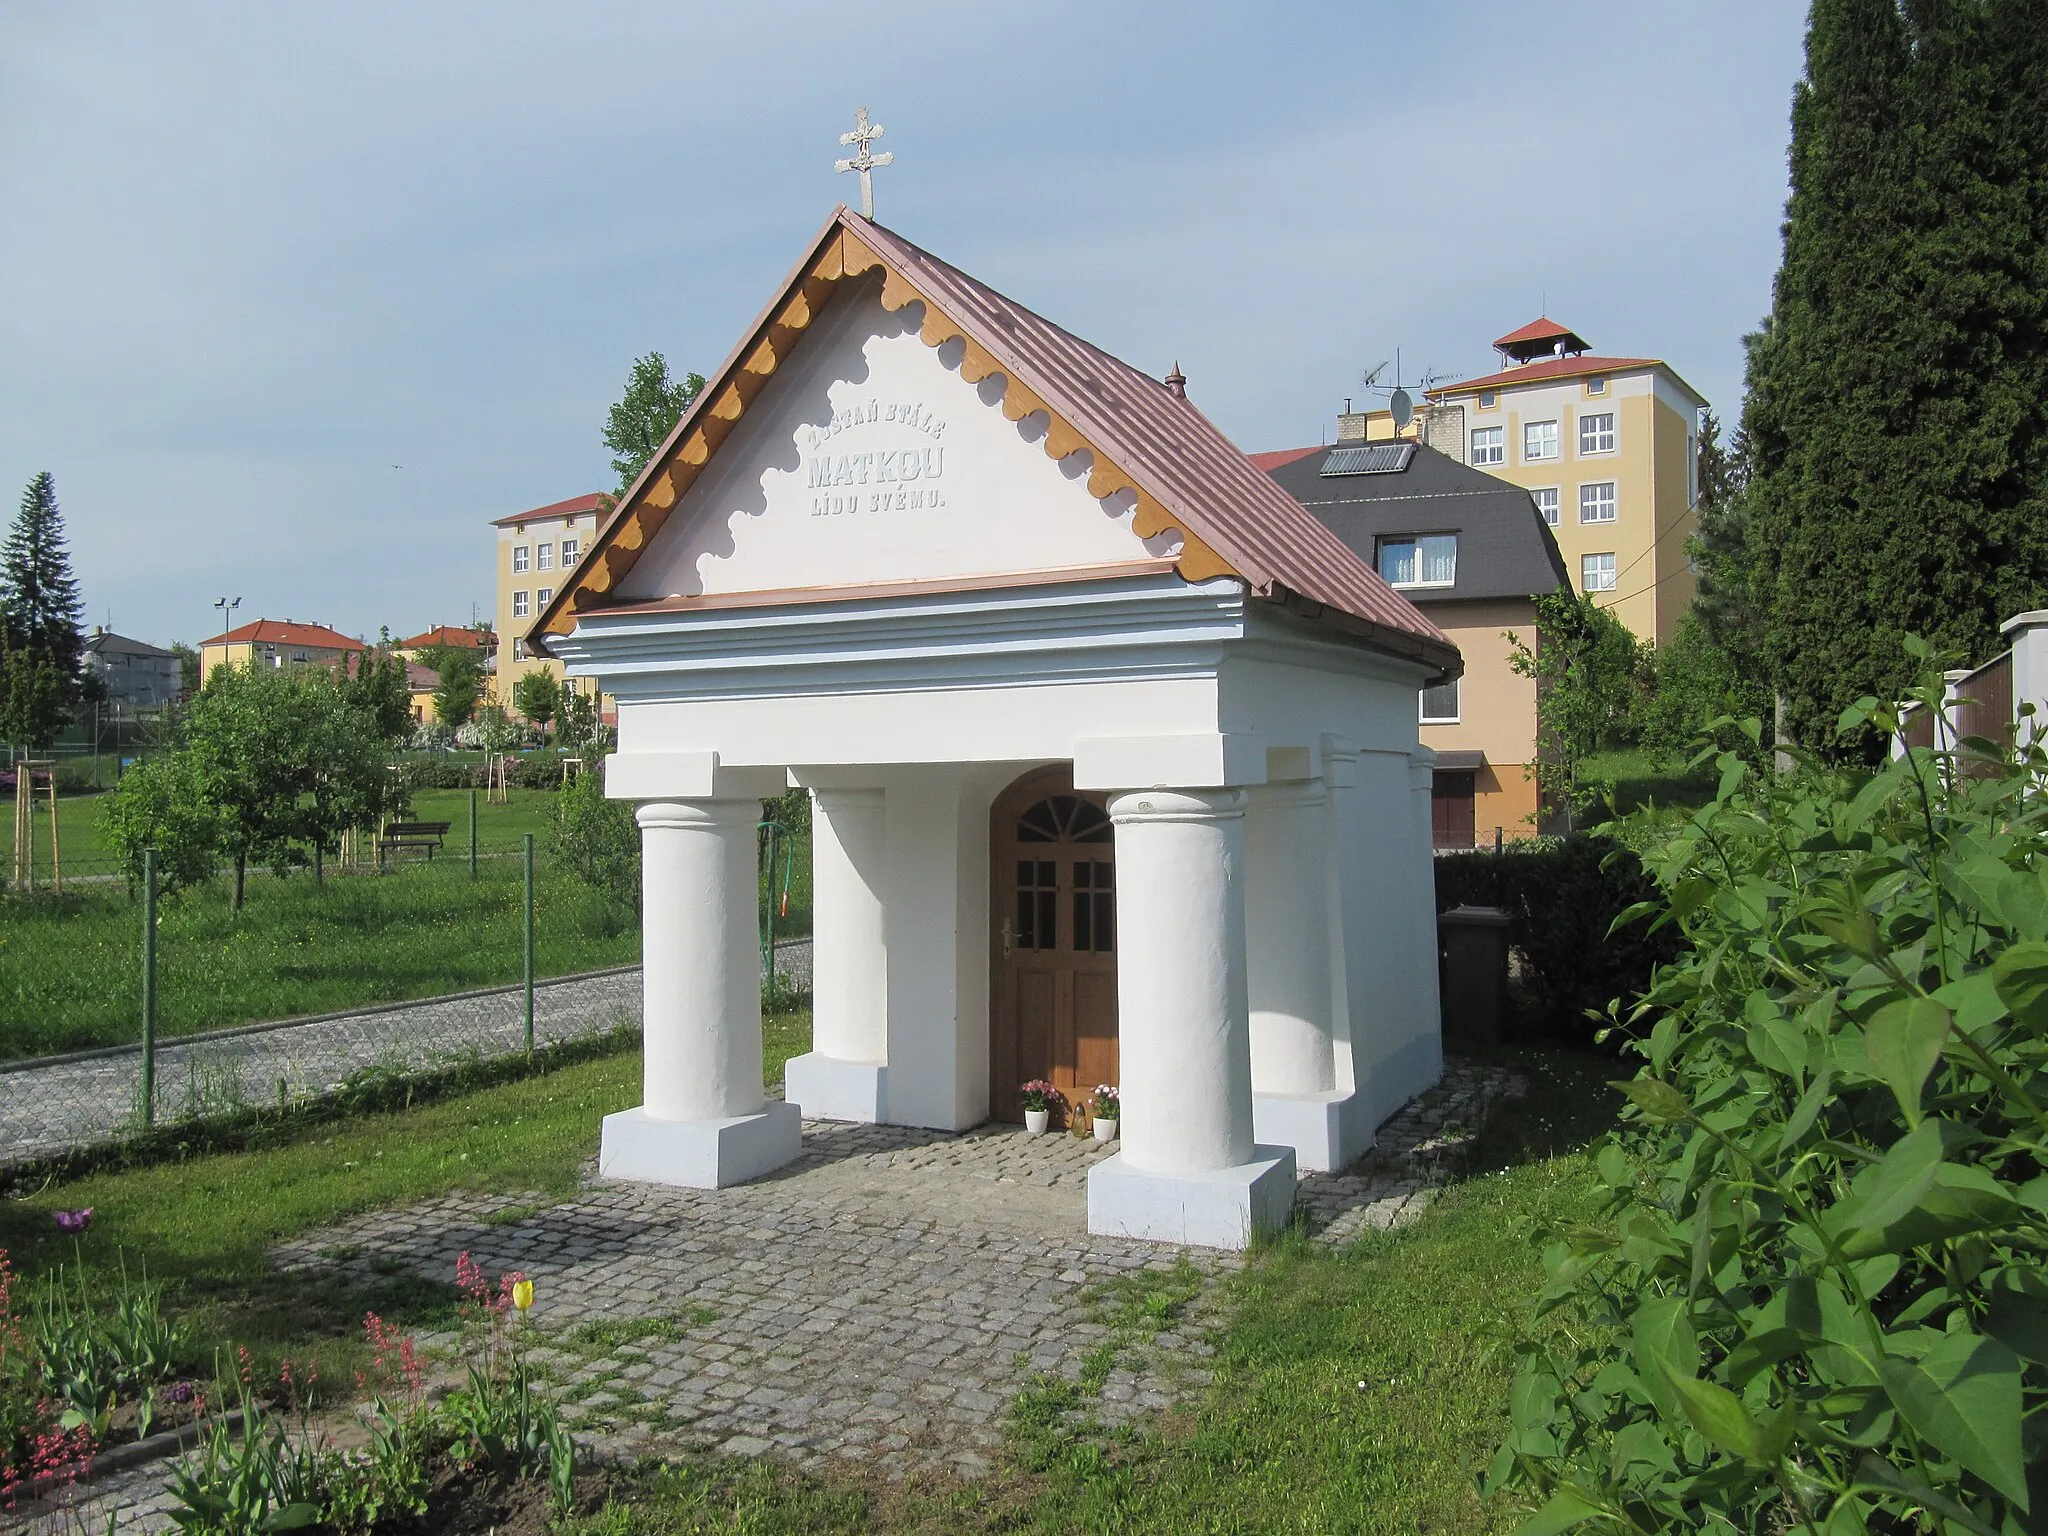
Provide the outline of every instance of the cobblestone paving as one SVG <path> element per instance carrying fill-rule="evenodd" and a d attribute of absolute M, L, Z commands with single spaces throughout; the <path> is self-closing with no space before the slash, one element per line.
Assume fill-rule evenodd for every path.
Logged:
<path fill-rule="evenodd" d="M 475 1053 L 494 1056 L 523 1046 L 522 994 L 517 986 L 188 1041 L 171 1040 L 157 1049 L 158 1118 L 176 1119 L 331 1091 L 350 1076 L 372 1068 L 415 1072 Z M 110 1139 L 133 1127 L 140 1094 L 140 1050 L 0 1073 L 0 1166 Z M 537 984 L 534 1033 L 541 1044 L 557 1043 L 640 1021 L 640 979 L 637 969 Z M 810 945 L 806 942 L 778 947 L 777 969 L 806 990 L 809 984 Z"/>
<path fill-rule="evenodd" d="M 778 1456 L 815 1469 L 838 1459 L 869 1463 L 891 1478 L 926 1469 L 969 1478 L 988 1470 L 1010 1401 L 1036 1372 L 1082 1384 L 1087 1411 L 1109 1425 L 1151 1415 L 1204 1385 L 1224 1302 L 1217 1279 L 1240 1266 L 1239 1256 L 1086 1234 L 1086 1170 L 1114 1147 L 990 1125 L 961 1135 L 809 1121 L 798 1161 L 755 1184 L 715 1192 L 608 1183 L 588 1171 L 582 1192 L 568 1200 L 462 1194 L 364 1217 L 281 1244 L 276 1259 L 285 1270 L 331 1269 L 364 1280 L 396 1264 L 444 1281 L 465 1249 L 491 1274 L 519 1269 L 537 1282 L 529 1353 L 590 1450 L 613 1459 L 695 1451 Z M 1514 1074 L 1452 1063 L 1443 1084 L 1388 1121 L 1375 1154 L 1341 1175 L 1310 1175 L 1298 1186 L 1301 1211 L 1326 1243 L 1410 1221 L 1453 1168 L 1457 1149 L 1498 1100 L 1525 1090 Z M 88 1524 L 99 1531 L 116 1508 L 126 1529 L 165 1530 L 162 1469 L 121 1475 L 91 1490 Z M 1132 1297 L 1164 1287 L 1178 1302 L 1163 1325 L 1136 1326 Z"/>

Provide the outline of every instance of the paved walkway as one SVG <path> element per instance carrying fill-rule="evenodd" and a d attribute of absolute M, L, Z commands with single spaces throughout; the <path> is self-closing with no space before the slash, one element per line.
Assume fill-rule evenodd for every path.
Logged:
<path fill-rule="evenodd" d="M 166 1042 L 156 1052 L 158 1120 L 181 1119 L 330 1092 L 366 1071 L 416 1072 L 470 1057 L 500 1055 L 523 1047 L 522 988 L 514 986 Z M 0 1167 L 114 1138 L 135 1127 L 140 1094 L 140 1048 L 0 1071 Z M 640 977 L 637 969 L 539 983 L 536 988 L 535 1037 L 540 1044 L 553 1044 L 641 1022 Z M 810 946 L 807 940 L 778 947 L 777 970 L 809 988 Z"/>
<path fill-rule="evenodd" d="M 492 1276 L 518 1269 L 536 1281 L 527 1352 L 588 1450 L 605 1459 L 698 1452 L 776 1456 L 810 1469 L 863 1462 L 891 1479 L 924 1472 L 971 1479 L 989 1470 L 1012 1401 L 1040 1373 L 1074 1385 L 1078 1412 L 1114 1426 L 1165 1410 L 1204 1387 L 1226 1298 L 1216 1281 L 1242 1264 L 1240 1256 L 1086 1234 L 1085 1174 L 1112 1147 L 990 1125 L 961 1135 L 807 1120 L 802 1157 L 761 1182 L 714 1192 L 604 1182 L 588 1169 L 582 1190 L 567 1201 L 457 1193 L 405 1209 L 375 1213 L 280 1244 L 275 1258 L 286 1271 L 328 1270 L 366 1282 L 398 1268 L 447 1283 L 465 1250 Z M 1383 1126 L 1377 1151 L 1343 1174 L 1304 1177 L 1298 1206 L 1321 1240 L 1335 1243 L 1412 1220 L 1444 1179 L 1494 1103 L 1525 1090 L 1515 1075 L 1454 1061 L 1444 1083 Z M 162 1465 L 112 1477 L 82 1493 L 86 1528 L 168 1529 Z M 1142 1306 L 1145 1293 L 1165 1292 L 1166 1305 Z M 432 1351 L 453 1346 L 446 1336 L 421 1340 Z"/>

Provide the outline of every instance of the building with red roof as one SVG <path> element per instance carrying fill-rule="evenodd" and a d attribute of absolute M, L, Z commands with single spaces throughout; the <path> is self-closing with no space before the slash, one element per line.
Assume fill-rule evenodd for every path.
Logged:
<path fill-rule="evenodd" d="M 199 642 L 202 685 L 216 667 L 245 665 L 281 669 L 310 665 L 333 666 L 369 649 L 364 641 L 341 634 L 326 625 L 305 621 L 258 619 Z"/>
<path fill-rule="evenodd" d="M 1656 357 L 1597 354 L 1580 334 L 1546 315 L 1500 336 L 1493 343 L 1499 365 L 1484 373 L 1427 390 L 1421 437 L 1439 451 L 1531 491 L 1554 533 L 1575 589 L 1616 614 L 1640 639 L 1668 641 L 1692 601 L 1695 581 L 1685 544 L 1696 528 L 1700 418 L 1708 402 L 1667 363 Z"/>

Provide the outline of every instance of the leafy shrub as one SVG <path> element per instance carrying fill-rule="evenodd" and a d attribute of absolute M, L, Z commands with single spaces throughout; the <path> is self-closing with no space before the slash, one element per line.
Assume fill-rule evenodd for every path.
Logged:
<path fill-rule="evenodd" d="M 1653 862 L 1660 924 L 1682 931 L 1688 948 L 1638 1005 L 1638 1018 L 1655 1017 L 1622 1126 L 1596 1153 L 1609 1211 L 1599 1227 L 1546 1234 L 1549 1282 L 1538 1312 L 1574 1308 L 1575 1324 L 1525 1346 L 1511 1398 L 1513 1428 L 1489 1481 L 1545 1503 L 1525 1531 L 1694 1529 L 1809 1532 L 2041 1530 L 2048 1506 L 2048 1086 L 2048 757 L 2037 750 L 1985 778 L 1953 774 L 1944 758 L 1918 751 L 1875 772 L 1803 765 L 1798 773 L 1759 779 L 1738 753 L 1721 753 L 1719 794 Z M 1843 716 L 1844 735 L 1886 715 L 1868 700 Z"/>
<path fill-rule="evenodd" d="M 1673 958 L 1678 948 L 1673 934 L 1651 932 L 1647 921 L 1614 928 L 1616 917 L 1657 892 L 1635 852 L 1605 836 L 1578 834 L 1561 839 L 1530 839 L 1502 850 L 1445 855 L 1434 860 L 1438 912 L 1465 904 L 1496 907 L 1509 914 L 1509 943 L 1521 955 L 1532 1029 L 1555 1040 L 1590 1044 L 1598 1026 L 1587 1018 L 1588 1011 L 1604 1012 L 1612 1000 L 1630 1003 L 1647 988 L 1656 966 Z"/>
<path fill-rule="evenodd" d="M 556 859 L 585 883 L 637 912 L 640 904 L 640 838 L 632 804 L 605 798 L 602 775 L 594 771 L 579 775 L 559 788 L 554 809 L 552 849 Z"/>

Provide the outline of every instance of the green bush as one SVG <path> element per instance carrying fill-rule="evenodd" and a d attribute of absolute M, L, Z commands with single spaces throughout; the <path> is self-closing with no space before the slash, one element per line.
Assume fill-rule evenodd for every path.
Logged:
<path fill-rule="evenodd" d="M 1598 1225 L 1544 1234 L 1549 1282 L 1538 1313 L 1571 1308 L 1572 1324 L 1526 1344 L 1511 1398 L 1513 1430 L 1488 1480 L 1542 1506 L 1523 1531 L 2034 1532 L 2048 1511 L 2048 939 L 2048 756 L 2036 751 L 1982 778 L 1954 774 L 1946 760 L 1922 750 L 1876 771 L 1819 768 L 1759 779 L 1738 752 L 1721 753 L 1718 796 L 1652 862 L 1659 922 L 1687 943 L 1637 1008 L 1654 1020 L 1622 1126 L 1596 1153 L 1608 1211 Z M 1843 717 L 1843 735 L 1896 720 L 1867 700 Z M 1939 701 L 1939 677 L 1915 697 Z"/>
<path fill-rule="evenodd" d="M 560 787 L 555 801 L 552 850 L 556 859 L 591 888 L 638 912 L 641 892 L 639 831 L 631 803 L 606 799 L 601 772 L 586 772 Z"/>
<path fill-rule="evenodd" d="M 1509 914 L 1509 942 L 1521 957 L 1527 1032 L 1553 1040 L 1589 1045 L 1602 1026 L 1587 1015 L 1604 1012 L 1613 1000 L 1629 1005 L 1647 989 L 1656 966 L 1671 959 L 1678 949 L 1673 934 L 1651 932 L 1647 920 L 1615 928 L 1616 918 L 1657 891 L 1635 853 L 1605 836 L 1579 834 L 1560 839 L 1533 839 L 1507 846 L 1502 852 L 1478 851 L 1445 855 L 1434 860 L 1438 912 L 1466 904 L 1496 907 Z"/>

